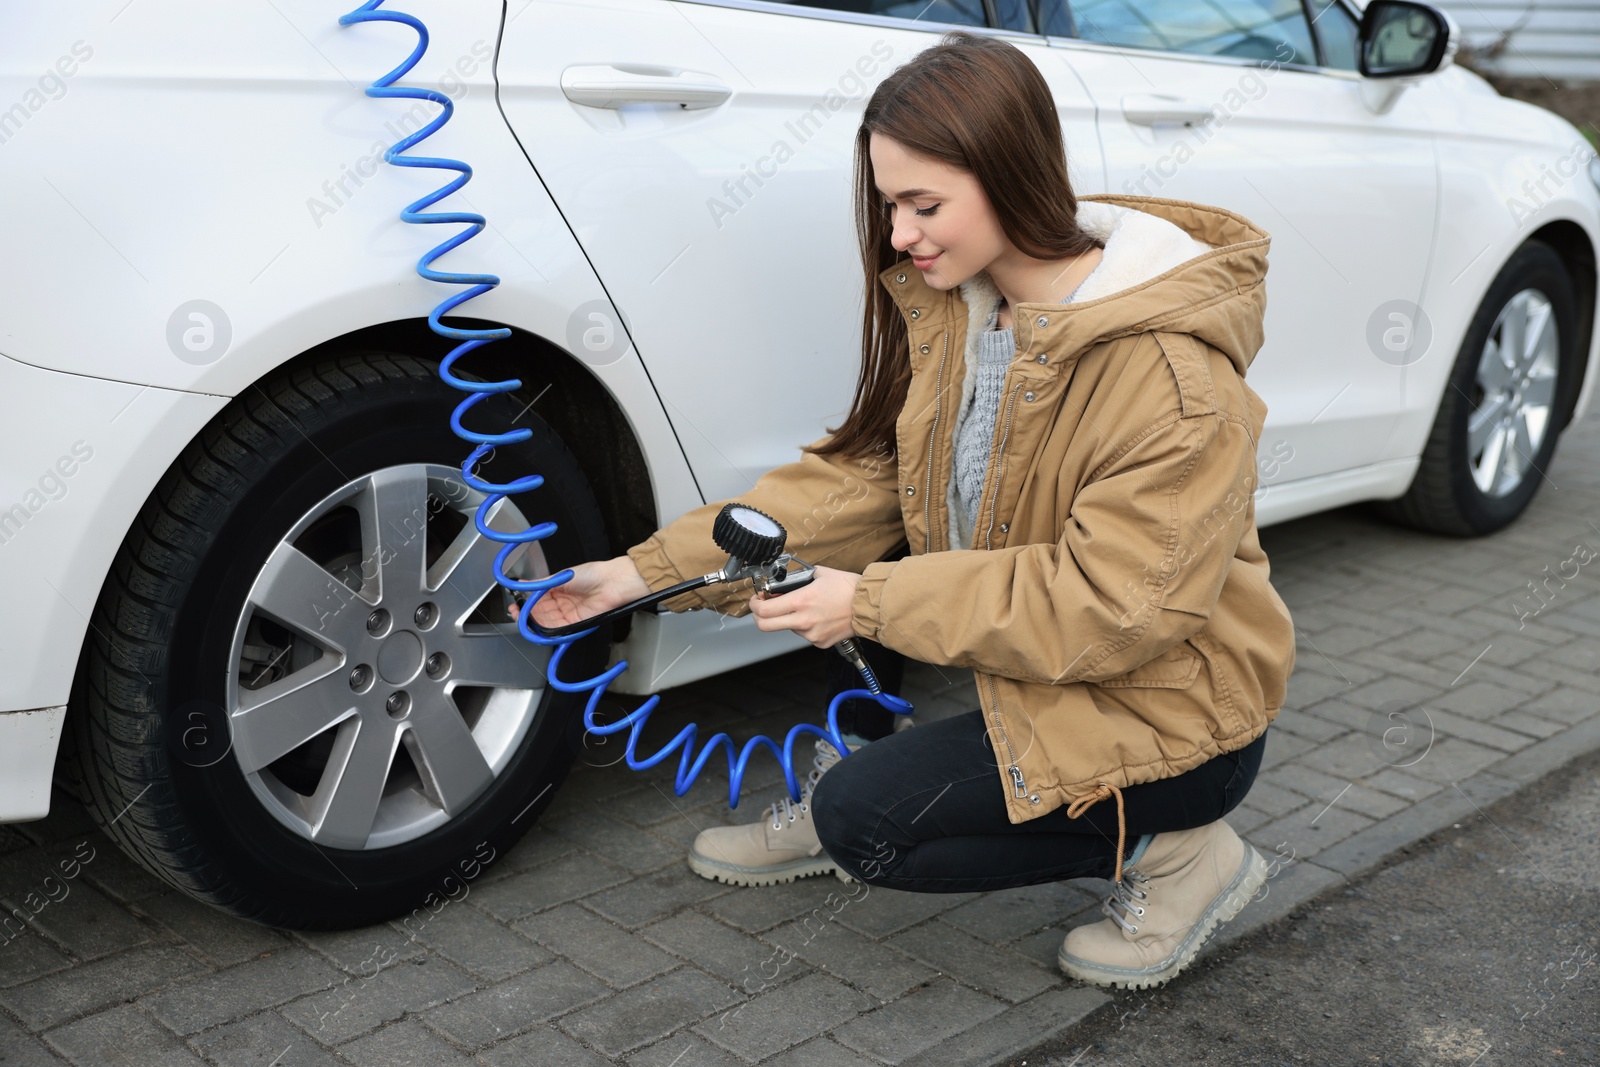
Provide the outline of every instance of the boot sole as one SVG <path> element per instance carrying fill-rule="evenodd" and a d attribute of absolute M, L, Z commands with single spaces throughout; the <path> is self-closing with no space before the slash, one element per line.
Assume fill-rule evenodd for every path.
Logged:
<path fill-rule="evenodd" d="M 1123 968 L 1101 965 L 1058 951 L 1058 966 L 1068 975 L 1094 984 L 1133 989 L 1146 988 L 1163 984 L 1173 978 L 1193 960 L 1217 926 L 1234 918 L 1250 901 L 1266 879 L 1268 868 L 1266 861 L 1248 842 L 1242 842 L 1246 851 L 1244 859 L 1231 882 L 1194 925 L 1189 934 L 1168 959 L 1145 968 Z"/>
<path fill-rule="evenodd" d="M 758 887 L 792 882 L 800 878 L 832 873 L 840 880 L 848 883 L 854 880 L 840 869 L 830 858 L 810 858 L 779 865 L 760 867 L 746 867 L 710 860 L 691 852 L 688 858 L 689 868 L 702 877 L 732 885 Z"/>

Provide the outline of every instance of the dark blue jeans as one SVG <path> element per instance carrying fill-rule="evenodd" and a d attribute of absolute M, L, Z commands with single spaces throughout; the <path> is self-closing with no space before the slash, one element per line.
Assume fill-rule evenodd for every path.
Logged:
<path fill-rule="evenodd" d="M 976 710 L 881 737 L 837 762 L 819 781 L 812 798 L 814 824 L 825 852 L 847 872 L 867 884 L 920 892 L 968 892 L 1014 887 L 1081 877 L 1113 878 L 1117 837 L 1117 807 L 1114 795 L 1091 806 L 1076 818 L 1068 818 L 1065 806 L 1024 823 L 1010 824 L 1005 811 L 1004 788 L 981 710 Z M 1218 820 L 1241 801 L 1256 777 L 1267 740 L 1265 734 L 1241 749 L 1218 756 L 1180 775 L 1124 788 L 1125 866 L 1141 835 L 1197 828 Z"/>

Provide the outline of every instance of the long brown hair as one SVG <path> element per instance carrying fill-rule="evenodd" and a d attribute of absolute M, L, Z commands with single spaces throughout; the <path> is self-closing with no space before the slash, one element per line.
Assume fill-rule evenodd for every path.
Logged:
<path fill-rule="evenodd" d="M 877 275 L 904 257 L 891 245 L 892 227 L 877 190 L 868 148 L 874 131 L 916 153 L 973 173 L 989 201 L 1008 240 L 1026 255 L 1048 260 L 1064 259 L 1098 246 L 1096 239 L 1077 225 L 1077 199 L 1070 184 L 1060 122 L 1049 86 L 1026 53 L 1000 38 L 957 29 L 886 76 L 868 100 L 854 145 L 854 210 L 865 284 L 862 360 L 856 392 L 847 418 L 814 453 L 861 457 L 896 453 L 895 424 L 905 401 L 911 374 L 905 320 Z"/>

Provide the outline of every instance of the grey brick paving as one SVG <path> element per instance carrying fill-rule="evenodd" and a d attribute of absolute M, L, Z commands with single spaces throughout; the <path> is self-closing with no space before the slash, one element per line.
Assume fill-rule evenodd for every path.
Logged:
<path fill-rule="evenodd" d="M 551 953 L 526 937 L 508 934 L 506 926 L 475 909 L 464 905 L 444 907 L 427 921 L 407 928 L 421 945 L 451 961 L 481 979 L 496 981 L 550 962 L 553 958 Z"/>
<path fill-rule="evenodd" d="M 812 973 L 790 984 L 764 991 L 729 1013 L 719 1014 L 694 1027 L 694 1032 L 748 1061 L 758 1061 L 804 1041 L 878 1006 L 878 1000 L 826 974 Z"/>
<path fill-rule="evenodd" d="M 596 1006 L 565 1016 L 558 1024 L 568 1033 L 612 1056 L 628 1051 L 730 1007 L 744 998 L 730 986 L 692 968 L 685 968 L 618 994 Z"/>
<path fill-rule="evenodd" d="M 894 1064 L 902 1063 L 917 1053 L 934 1046 L 944 1038 L 968 1029 L 1001 1013 L 1006 1007 L 1005 1002 L 967 988 L 947 978 L 940 978 L 908 995 L 845 1024 L 833 1032 L 834 1038 L 848 1047 Z"/>
<path fill-rule="evenodd" d="M 1286 779 L 1295 783 L 1293 787 L 1319 805 L 1337 802 L 1338 806 L 1375 819 L 1387 816 L 1404 808 L 1407 802 L 1369 787 L 1338 779 L 1301 766 L 1274 768 L 1273 774 L 1282 773 Z M 1228 820 L 1236 830 L 1240 829 L 1230 813 Z M 1253 787 L 1249 796 L 1254 797 Z"/>
<path fill-rule="evenodd" d="M 110 898 L 124 904 L 140 901 L 172 892 L 171 886 L 145 870 L 114 846 L 100 848 L 97 839 L 99 834 L 89 836 L 96 848 L 94 860 L 83 867 L 82 879 Z M 64 842 L 56 846 L 54 855 L 60 859 L 73 850 Z"/>
<path fill-rule="evenodd" d="M 204 965 L 175 945 L 141 946 L 118 955 L 88 962 L 0 992 L 0 1002 L 30 1028 L 40 1031 L 68 1019 L 166 985 L 184 976 L 204 972 Z"/>
<path fill-rule="evenodd" d="M 615 1062 L 582 1045 L 548 1025 L 500 1044 L 478 1055 L 477 1059 L 490 1067 L 608 1067 Z"/>
<path fill-rule="evenodd" d="M 1030 1035 L 1082 1017 L 1110 1002 L 1110 997 L 1099 989 L 1081 985 L 1070 988 L 1051 990 L 944 1040 L 937 1045 L 905 1060 L 908 1067 L 941 1067 L 953 1063 L 1007 1062 L 1018 1053 L 1027 1050 L 1032 1043 Z"/>
<path fill-rule="evenodd" d="M 521 873 L 543 866 L 561 858 L 575 854 L 577 850 L 570 842 L 536 825 L 527 831 L 514 849 L 499 858 L 472 883 L 473 891 Z M 585 779 L 580 776 L 575 780 L 581 783 Z"/>
<path fill-rule="evenodd" d="M 1416 776 L 1442 784 L 1463 780 L 1476 771 L 1489 767 L 1507 755 L 1486 746 L 1477 744 L 1458 737 L 1438 736 L 1424 758 L 1408 769 Z"/>
<path fill-rule="evenodd" d="M 578 812 L 553 821 L 549 828 L 577 847 L 601 856 L 636 874 L 654 870 L 672 864 L 681 864 L 683 851 L 649 832 L 594 812 Z"/>
<path fill-rule="evenodd" d="M 1600 694 L 1593 689 L 1583 689 L 1571 686 L 1564 686 L 1543 693 L 1521 705 L 1516 713 L 1508 713 L 1513 716 L 1519 713 L 1536 716 L 1561 724 L 1576 725 L 1600 713 Z"/>
<path fill-rule="evenodd" d="M 678 915 L 644 928 L 639 935 L 687 960 L 692 960 L 696 966 L 734 985 L 754 992 L 764 980 L 780 980 L 779 971 L 783 971 L 785 978 L 808 969 L 805 964 L 789 961 L 780 968 L 777 947 L 736 930 L 694 911 L 684 911 Z"/>
<path fill-rule="evenodd" d="M 8 1067 L 60 1067 L 65 1062 L 48 1049 L 41 1040 L 27 1032 L 9 1018 L 0 1014 L 0 1050 L 4 1050 L 6 1058 L 0 1061 Z"/>
<path fill-rule="evenodd" d="M 339 1067 L 341 1061 L 275 1012 L 269 1010 L 194 1036 L 189 1041 L 204 1057 L 222 1067 Z"/>
<path fill-rule="evenodd" d="M 846 886 L 829 876 L 766 888 L 732 887 L 694 877 L 681 858 L 700 828 L 755 820 L 782 789 L 773 761 L 757 756 L 734 811 L 715 767 L 683 797 L 675 795 L 670 765 L 633 775 L 596 747 L 576 766 L 544 819 L 442 911 L 363 930 L 289 934 L 231 918 L 173 890 L 119 853 L 78 806 L 60 797 L 46 820 L 0 828 L 0 899 L 17 904 L 85 841 L 97 849 L 63 900 L 46 905 L 21 936 L 0 945 L 0 1063 L 313 1067 L 343 1065 L 537 1067 L 803 1067 L 897 1063 L 928 1067 L 1005 1064 L 1110 1002 L 1105 991 L 1062 978 L 1054 963 L 1062 935 L 1075 924 L 1097 921 L 1107 883 L 1096 878 L 980 894 L 905 894 L 877 888 L 844 904 Z M 1265 891 L 1207 945 L 1206 954 L 1275 920 L 1600 744 L 1600 583 L 1569 581 L 1540 611 L 1519 621 L 1511 602 L 1599 516 L 1600 422 L 1565 436 L 1548 485 L 1518 525 L 1485 538 L 1447 541 L 1386 526 L 1353 507 L 1261 531 L 1276 585 L 1296 619 L 1297 663 L 1255 786 L 1226 819 L 1274 863 Z M 688 721 L 743 737 L 817 719 L 824 650 L 805 650 L 667 692 L 655 721 L 666 737 Z M 968 711 L 975 699 L 970 673 L 911 664 L 906 692 L 925 720 Z"/>
<path fill-rule="evenodd" d="M 684 1032 L 658 1042 L 626 1057 L 625 1061 L 628 1067 L 741 1067 L 745 1061 L 722 1049 L 716 1047 L 694 1033 Z"/>
<path fill-rule="evenodd" d="M 1268 780 L 1263 780 L 1268 772 L 1262 772 L 1248 794 L 1252 807 L 1274 816 L 1283 815 L 1296 810 L 1308 803 L 1308 796 L 1279 786 Z"/>
<path fill-rule="evenodd" d="M 131 913 L 148 918 L 219 968 L 227 967 L 285 949 L 291 943 L 284 934 L 258 924 L 235 918 L 215 909 L 196 908 L 192 899 L 169 889 L 163 895 L 142 898 L 130 907 Z"/>
<path fill-rule="evenodd" d="M 327 989 L 341 982 L 345 976 L 319 957 L 301 947 L 291 947 L 260 960 L 185 983 L 170 990 L 146 998 L 147 1006 L 156 1017 L 180 1034 L 190 1034 L 224 1022 L 240 1018 L 254 1010 L 278 1005 L 309 992 Z"/>
<path fill-rule="evenodd" d="M 1225 818 L 1238 834 L 1243 835 L 1252 829 L 1269 821 L 1273 818 L 1270 814 L 1256 810 L 1245 804 L 1241 803 L 1230 812 Z"/>
<path fill-rule="evenodd" d="M 349 976 L 365 976 L 385 967 L 397 960 L 417 958 L 426 954 L 426 947 L 391 923 L 374 925 L 366 928 L 331 932 L 297 932 L 292 935 L 294 939 L 325 958 Z M 419 919 L 414 921 L 413 929 L 424 929 Z M 437 918 L 423 908 L 423 915 L 431 920 Z M 440 912 L 448 911 L 451 905 L 446 905 Z"/>
<path fill-rule="evenodd" d="M 1003 892 L 989 893 L 944 912 L 940 919 L 978 938 L 994 943 L 1011 941 L 1096 903 L 1097 899 L 1073 883 L 1055 882 L 1017 888 Z"/>
<path fill-rule="evenodd" d="M 19 935 L 11 933 L 12 939 L 3 944 L 3 964 L 0 968 L 0 988 L 14 986 L 73 966 L 72 959 L 30 926 Z M 4 1003 L 4 997 L 0 994 L 0 1003 Z"/>
<path fill-rule="evenodd" d="M 41 888 L 0 896 L 4 912 L 30 914 L 32 927 L 79 959 L 90 959 L 148 942 L 152 931 L 98 891 L 81 877 L 70 881 L 54 878 L 45 890 L 42 877 L 38 883 Z"/>
<path fill-rule="evenodd" d="M 934 970 L 887 945 L 874 940 L 838 923 L 831 923 L 820 927 L 789 923 L 766 935 L 802 960 L 887 1002 L 936 976 Z M 760 979 L 772 972 L 785 957 L 781 956 L 775 962 L 756 967 L 757 980 L 744 988 L 752 990 L 762 988 Z M 794 969 L 791 962 L 786 969 Z"/>
<path fill-rule="evenodd" d="M 475 1046 L 485 1045 L 522 1032 L 553 1017 L 602 998 L 609 992 L 604 984 L 578 971 L 569 963 L 561 961 L 459 998 L 425 1013 L 423 1017 L 427 1024 L 462 1045 Z"/>
<path fill-rule="evenodd" d="M 770 1067 L 858 1067 L 863 1062 L 860 1054 L 854 1050 L 848 1049 L 826 1038 L 822 1037 L 804 1043 L 769 1061 Z"/>
<path fill-rule="evenodd" d="M 879 1006 L 876 999 L 828 975 L 813 973 L 790 984 L 761 993 L 733 1011 L 707 1020 L 693 1029 L 704 1038 L 748 1060 L 763 1059 L 857 1017 L 863 1012 Z"/>
<path fill-rule="evenodd" d="M 499 920 L 514 920 L 541 908 L 565 902 L 628 880 L 627 872 L 598 858 L 572 855 L 535 868 L 522 877 L 497 881 L 477 889 L 472 895 L 474 902 Z"/>
<path fill-rule="evenodd" d="M 352 1042 L 340 1049 L 341 1054 L 359 1067 L 472 1067 L 474 1059 L 456 1049 L 441 1037 L 430 1032 L 413 1020 L 409 1019 Z"/>
<path fill-rule="evenodd" d="M 984 990 L 1014 1003 L 1024 1001 L 1059 983 L 1057 974 L 1037 966 L 1030 960 L 1004 947 L 998 947 L 935 920 L 912 928 L 892 937 L 887 944 L 969 986 Z"/>
<path fill-rule="evenodd" d="M 1373 824 L 1374 819 L 1334 806 L 1324 806 L 1313 803 L 1290 814 L 1258 826 L 1244 835 L 1246 839 L 1259 847 L 1270 857 L 1272 848 L 1284 841 L 1293 841 L 1300 856 L 1310 856 Z"/>
<path fill-rule="evenodd" d="M 456 966 L 440 959 L 425 957 L 417 959 L 401 959 L 373 973 L 346 977 L 337 985 L 282 1008 L 284 1016 L 323 1043 L 334 1044 L 365 1033 L 408 1012 L 418 1012 L 473 991 L 477 982 Z"/>
<path fill-rule="evenodd" d="M 1505 729 L 1527 734 L 1540 739 L 1551 737 L 1561 732 L 1564 728 L 1563 724 L 1527 711 L 1525 704 L 1522 709 L 1511 711 L 1503 714 L 1495 720 L 1497 725 Z"/>
<path fill-rule="evenodd" d="M 1409 765 L 1404 762 L 1395 767 L 1390 767 L 1362 780 L 1365 784 L 1407 801 L 1419 800 L 1440 790 L 1443 786 L 1416 777 L 1408 773 Z"/>
<path fill-rule="evenodd" d="M 191 1050 L 175 1035 L 133 1005 L 126 1005 L 77 1021 L 49 1032 L 45 1039 L 72 1064 L 88 1067 L 205 1067 L 205 1062 Z"/>
<path fill-rule="evenodd" d="M 1527 699 L 1529 694 L 1490 682 L 1480 681 L 1470 681 L 1457 688 L 1440 695 L 1435 699 L 1439 707 L 1481 721 L 1489 721 L 1499 714 L 1517 707 Z"/>
<path fill-rule="evenodd" d="M 604 995 L 608 990 L 597 982 L 578 982 L 554 988 L 551 975 L 535 971 L 519 981 L 500 982 L 422 1014 L 422 1021 L 459 1045 L 473 1046 L 488 1045 L 529 1029 L 558 1011 Z"/>
<path fill-rule="evenodd" d="M 588 906 L 623 926 L 636 927 L 665 917 L 686 906 L 699 903 L 734 892 L 734 888 L 702 877 L 689 870 L 680 852 L 676 866 L 663 869 L 603 892 L 596 893 L 586 898 Z"/>
<path fill-rule="evenodd" d="M 978 893 L 952 893 L 920 894 L 882 888 L 872 888 L 861 899 L 840 912 L 838 921 L 869 936 L 880 938 L 885 937 L 977 898 Z"/>

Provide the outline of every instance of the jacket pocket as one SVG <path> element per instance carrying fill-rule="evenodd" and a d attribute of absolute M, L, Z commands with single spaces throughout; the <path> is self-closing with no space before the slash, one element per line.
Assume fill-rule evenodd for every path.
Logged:
<path fill-rule="evenodd" d="M 1156 658 L 1146 662 L 1121 675 L 1091 683 L 1103 687 L 1141 687 L 1182 689 L 1190 687 L 1197 677 L 1201 664 L 1200 654 L 1186 641 L 1181 641 Z"/>

